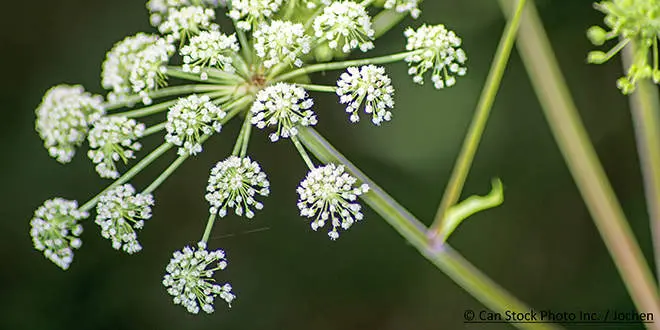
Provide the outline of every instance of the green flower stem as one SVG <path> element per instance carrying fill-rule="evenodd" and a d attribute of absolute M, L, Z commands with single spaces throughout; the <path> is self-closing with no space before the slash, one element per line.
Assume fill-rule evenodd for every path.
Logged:
<path fill-rule="evenodd" d="M 247 115 L 241 127 L 241 129 L 235 143 L 232 153 L 233 156 L 239 156 L 242 150 L 242 146 L 246 143 L 245 140 L 245 133 L 250 127 L 249 119 L 247 118 L 248 116 Z"/>
<path fill-rule="evenodd" d="M 92 209 L 96 204 L 101 195 L 105 194 L 108 191 L 122 184 L 126 183 L 166 152 L 174 146 L 170 143 L 164 143 L 153 151 L 134 166 L 119 178 L 111 184 L 98 194 L 92 198 L 80 207 L 79 210 L 86 212 Z"/>
<path fill-rule="evenodd" d="M 337 87 L 333 86 L 326 86 L 310 84 L 295 84 L 298 86 L 310 91 L 325 92 L 336 93 Z"/>
<path fill-rule="evenodd" d="M 657 274 L 660 278 L 660 160 L 660 106 L 658 89 L 650 79 L 643 79 L 638 81 L 637 88 L 630 96 L 630 104 L 636 135 L 637 145 L 644 182 L 647 207 L 649 215 L 654 248 L 655 263 Z M 633 62 L 633 53 L 638 45 L 634 42 L 631 47 L 626 48 L 622 53 L 625 66 L 630 66 Z"/>
<path fill-rule="evenodd" d="M 124 112 L 119 112 L 108 115 L 108 117 L 115 116 L 121 117 L 136 118 L 143 117 L 158 113 L 166 110 L 177 103 L 179 99 L 172 100 L 163 102 L 142 108 L 137 109 Z"/>
<path fill-rule="evenodd" d="M 233 21 L 236 33 L 237 34 L 243 55 L 247 63 L 248 64 L 252 63 L 252 48 L 250 44 L 244 31 L 241 29 L 237 27 L 237 23 L 234 19 Z"/>
<path fill-rule="evenodd" d="M 210 214 L 210 215 L 201 241 L 206 244 L 207 243 L 211 233 L 217 214 L 215 213 Z"/>
<path fill-rule="evenodd" d="M 220 86 L 208 84 L 194 84 L 192 85 L 185 85 L 162 88 L 148 93 L 148 96 L 153 99 L 158 98 L 185 94 L 206 92 L 215 91 L 224 86 Z M 142 100 L 142 96 L 134 95 L 125 98 L 117 102 L 111 102 L 104 104 L 105 111 L 109 111 L 134 105 Z"/>
<path fill-rule="evenodd" d="M 344 69 L 352 66 L 356 66 L 382 64 L 390 63 L 400 61 L 409 56 L 420 53 L 425 50 L 418 50 L 414 51 L 409 51 L 380 57 L 361 59 L 337 62 L 323 63 L 311 65 L 285 73 L 275 78 L 272 82 L 284 81 L 298 76 L 321 71 Z"/>
<path fill-rule="evenodd" d="M 186 154 L 180 156 L 171 164 L 146 188 L 143 191 L 144 194 L 151 194 L 181 165 L 190 155 Z M 208 134 L 201 139 L 200 143 L 203 143 L 209 136 Z"/>
<path fill-rule="evenodd" d="M 319 16 L 324 10 L 325 6 L 319 6 L 314 12 L 308 19 L 304 26 L 305 31 L 309 31 L 313 24 L 313 23 L 317 16 Z"/>
<path fill-rule="evenodd" d="M 440 243 L 448 237 L 441 231 L 445 227 L 446 215 L 449 208 L 456 204 L 459 198 L 473 161 L 484 131 L 505 70 L 511 53 L 520 22 L 521 14 L 526 2 L 525 0 L 518 0 L 512 18 L 508 21 L 501 38 L 485 84 L 475 111 L 473 119 L 466 136 L 460 153 L 457 159 L 434 220 L 429 232 L 430 240 L 441 240 L 435 243 Z"/>
<path fill-rule="evenodd" d="M 249 110 L 245 117 L 244 124 L 243 122 L 244 130 L 242 138 L 242 145 L 240 153 L 240 157 L 242 157 L 242 158 L 246 156 L 250 138 L 251 134 L 252 124 L 251 122 L 252 114 Z"/>
<path fill-rule="evenodd" d="M 150 127 L 145 130 L 142 137 L 144 137 L 154 134 L 163 130 L 164 129 L 165 129 L 167 122 L 163 122 L 158 124 L 157 124 Z"/>
<path fill-rule="evenodd" d="M 143 117 L 158 113 L 168 109 L 173 106 L 178 102 L 178 99 L 163 102 L 142 108 L 137 109 L 124 112 L 118 112 L 107 116 L 116 116 L 132 118 L 136 118 Z M 213 99 L 227 95 L 227 91 L 217 91 L 217 85 L 216 87 L 216 91 L 202 94 L 207 96 Z"/>
<path fill-rule="evenodd" d="M 205 80 L 202 79 L 199 74 L 185 72 L 179 67 L 172 66 L 168 66 L 165 74 L 170 77 L 199 82 L 213 84 L 227 85 L 226 81 L 219 79 L 209 78 Z M 216 85 L 216 89 L 220 87 Z M 226 88 L 229 86 L 223 86 Z"/>
<path fill-rule="evenodd" d="M 208 77 L 213 78 L 220 81 L 224 81 L 226 85 L 235 85 L 241 82 L 245 82 L 244 78 L 238 75 L 217 69 L 218 68 L 206 68 L 205 71 L 208 75 Z M 235 56 L 239 58 L 239 56 Z"/>
<path fill-rule="evenodd" d="M 600 163 L 569 92 L 533 2 L 529 2 L 524 12 L 518 36 L 518 48 L 553 134 L 594 221 L 635 304 L 639 311 L 660 315 L 660 301 L 657 287 L 654 283 L 650 270 Z M 509 15 L 510 1 L 499 0 L 505 15 Z M 646 324 L 649 328 L 660 329 L 660 323 Z"/>
<path fill-rule="evenodd" d="M 502 313 L 506 311 L 527 312 L 531 309 L 494 282 L 467 261 L 447 244 L 441 245 L 440 249 L 431 245 L 427 238 L 425 226 L 347 159 L 316 131 L 306 127 L 301 127 L 299 131 L 300 140 L 323 163 L 341 163 L 359 180 L 369 185 L 370 191 L 361 197 L 371 208 L 379 214 L 402 236 L 411 244 L 426 258 L 458 284 L 492 311 Z M 552 324 L 533 323 L 513 323 L 514 326 L 524 329 L 560 329 Z"/>
<path fill-rule="evenodd" d="M 300 155 L 310 170 L 314 169 L 316 167 L 315 166 L 304 147 L 296 135 L 295 135 L 290 138 L 297 150 Z"/>

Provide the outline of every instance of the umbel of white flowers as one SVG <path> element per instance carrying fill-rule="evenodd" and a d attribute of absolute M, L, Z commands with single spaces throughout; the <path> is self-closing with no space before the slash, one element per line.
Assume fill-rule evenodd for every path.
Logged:
<path fill-rule="evenodd" d="M 49 199 L 35 211 L 30 232 L 35 248 L 64 270 L 70 267 L 76 249 L 81 246 L 82 223 L 93 209 L 100 234 L 115 249 L 134 254 L 142 250 L 138 234 L 151 219 L 154 206 L 153 193 L 183 162 L 208 148 L 202 145 L 234 118 L 244 120 L 231 155 L 219 156 L 209 175 L 205 196 L 209 204 L 209 220 L 200 244 L 174 252 L 162 282 L 175 301 L 191 313 L 212 312 L 215 298 L 219 297 L 230 304 L 236 297 L 230 284 L 216 284 L 213 274 L 227 266 L 223 250 L 208 251 L 207 244 L 215 219 L 235 215 L 251 219 L 262 209 L 271 189 L 267 174 L 247 151 L 253 127 L 265 131 L 271 142 L 292 143 L 309 170 L 297 188 L 299 213 L 309 222 L 312 229 L 326 228 L 329 238 L 334 240 L 364 217 L 358 198 L 364 198 L 371 188 L 340 164 L 314 162 L 304 144 L 302 130 L 319 124 L 314 99 L 315 93 L 329 92 L 337 97 L 339 113 L 345 113 L 351 123 L 357 123 L 365 114 L 373 125 L 382 126 L 396 115 L 393 83 L 383 64 L 404 61 L 413 82 L 420 84 L 430 80 L 436 89 L 451 87 L 466 71 L 467 57 L 460 37 L 443 25 L 423 25 L 405 30 L 406 44 L 401 53 L 361 59 L 358 66 L 355 61 L 331 60 L 346 57 L 350 52 L 365 53 L 376 47 L 375 39 L 379 32 L 371 14 L 378 10 L 390 10 L 419 18 L 421 0 L 348 1 L 340 0 L 149 0 L 146 5 L 155 30 L 151 33 L 137 33 L 114 43 L 102 62 L 101 85 L 107 92 L 106 97 L 91 94 L 78 85 L 58 85 L 48 90 L 36 110 L 35 128 L 49 154 L 61 163 L 69 163 L 86 139 L 89 145 L 87 155 L 100 177 L 117 180 L 79 207 L 77 202 L 59 198 Z M 177 150 L 178 157 L 146 188 L 139 193 L 129 182 L 148 166 L 171 149 Z M 143 147 L 142 139 L 160 132 L 163 144 L 140 159 Z M 338 70 L 336 83 L 329 86 L 312 83 L 315 73 Z M 233 31 L 225 31 L 217 21 L 227 17 L 234 25 Z M 134 160 L 139 162 L 123 173 L 123 166 Z"/>

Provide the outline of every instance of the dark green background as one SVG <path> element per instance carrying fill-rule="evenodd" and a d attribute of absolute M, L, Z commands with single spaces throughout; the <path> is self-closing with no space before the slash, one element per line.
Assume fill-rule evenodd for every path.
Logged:
<path fill-rule="evenodd" d="M 34 111 L 46 89 L 58 83 L 79 83 L 100 94 L 100 64 L 113 43 L 139 31 L 151 31 L 143 1 L 131 0 L 101 1 L 63 0 L 59 1 L 6 1 L 0 11 L 0 49 L 3 77 L 0 88 L 2 153 L 0 188 L 0 247 L 0 329 L 462 329 L 464 309 L 482 310 L 483 306 L 425 260 L 373 211 L 334 243 L 322 232 L 315 233 L 297 213 L 295 187 L 305 174 L 305 166 L 288 142 L 269 143 L 264 134 L 255 133 L 250 151 L 268 173 L 273 187 L 265 209 L 252 221 L 230 216 L 217 222 L 209 247 L 226 249 L 230 264 L 217 278 L 231 281 L 239 298 L 229 311 L 219 302 L 215 314 L 194 316 L 174 305 L 160 282 L 172 252 L 200 239 L 206 219 L 207 205 L 203 197 L 208 170 L 229 153 L 239 126 L 234 122 L 205 145 L 203 154 L 189 161 L 157 191 L 154 217 L 139 234 L 145 250 L 136 256 L 128 256 L 113 250 L 92 221 L 86 222 L 82 249 L 76 252 L 73 266 L 65 273 L 33 249 L 28 231 L 31 214 L 44 200 L 57 196 L 84 202 L 108 183 L 98 178 L 82 149 L 71 164 L 64 167 L 49 157 L 34 129 Z M 514 52 L 465 191 L 482 194 L 488 191 L 491 177 L 498 176 L 506 185 L 504 206 L 476 215 L 450 238 L 452 245 L 497 282 L 537 309 L 576 311 L 631 310 L 631 302 L 554 143 L 518 55 Z M 394 120 L 377 129 L 367 120 L 352 126 L 333 96 L 317 97 L 318 130 L 413 213 L 428 224 L 435 211 L 481 89 L 504 22 L 495 1 L 444 1 L 425 1 L 419 21 L 406 20 L 404 24 L 443 23 L 461 34 L 469 59 L 469 74 L 451 89 L 440 91 L 413 85 L 403 63 L 387 66 L 397 90 Z M 583 32 L 603 20 L 588 1 L 543 1 L 537 3 L 573 94 L 608 174 L 647 256 L 650 246 L 646 213 L 627 101 L 615 88 L 615 80 L 621 73 L 619 58 L 603 66 L 585 65 L 585 55 L 591 48 Z M 399 51 L 404 46 L 403 24 L 375 42 L 379 53 Z M 132 182 L 143 189 L 174 157 L 171 153 Z M 337 76 L 336 72 L 314 78 L 331 83 Z M 144 142 L 147 150 L 161 142 L 158 136 Z M 473 329 L 505 329 L 507 325 L 487 325 Z M 252 234 L 244 231 L 269 228 Z"/>

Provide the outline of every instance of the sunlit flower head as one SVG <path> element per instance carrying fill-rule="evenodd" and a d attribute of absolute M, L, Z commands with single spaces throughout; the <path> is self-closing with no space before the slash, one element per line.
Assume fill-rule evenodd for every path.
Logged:
<path fill-rule="evenodd" d="M 412 18 L 417 19 L 421 13 L 421 11 L 419 8 L 419 4 L 421 0 L 386 0 L 383 8 L 389 9 L 393 9 L 398 12 L 401 13 L 409 12 Z"/>
<path fill-rule="evenodd" d="M 51 157 L 62 163 L 70 162 L 75 153 L 75 149 L 83 143 L 89 130 L 89 126 L 104 114 L 103 101 L 102 97 L 85 92 L 82 86 L 57 85 L 46 91 L 41 103 L 36 110 L 36 120 L 35 127 Z"/>
<path fill-rule="evenodd" d="M 218 31 L 204 31 L 197 35 L 192 37 L 187 45 L 183 46 L 180 50 L 183 60 L 182 71 L 199 74 L 204 81 L 209 77 L 204 68 L 215 68 L 232 74 L 235 70 L 232 65 L 233 61 L 232 55 L 239 51 L 239 46 L 235 35 L 226 35 Z"/>
<path fill-rule="evenodd" d="M 251 160 L 249 157 L 243 158 L 232 156 L 227 159 L 217 163 L 212 170 L 208 181 L 206 199 L 211 204 L 210 213 L 214 214 L 217 213 L 220 217 L 224 217 L 227 213 L 227 209 L 234 209 L 234 213 L 239 216 L 245 215 L 247 218 L 251 218 L 255 215 L 253 209 L 259 210 L 263 208 L 263 204 L 259 201 L 255 199 L 256 195 L 264 197 L 269 196 L 269 182 L 266 175 L 261 169 L 258 163 Z"/>
<path fill-rule="evenodd" d="M 145 125 L 129 118 L 118 116 L 104 117 L 94 123 L 93 127 L 89 133 L 88 138 L 90 149 L 88 152 L 88 156 L 96 165 L 95 169 L 102 178 L 117 178 L 119 174 L 115 163 L 121 160 L 125 164 L 130 159 L 135 158 L 135 152 L 141 150 L 141 144 L 136 140 L 144 135 Z"/>
<path fill-rule="evenodd" d="M 338 228 L 346 230 L 355 222 L 363 219 L 360 204 L 356 201 L 357 197 L 369 191 L 368 185 L 364 184 L 356 187 L 357 179 L 345 172 L 343 165 L 328 164 L 311 170 L 297 189 L 299 197 L 298 206 L 301 216 L 313 219 L 311 226 L 313 230 L 323 227 L 328 220 L 333 227 L 328 234 L 333 241 L 339 237 Z"/>
<path fill-rule="evenodd" d="M 178 150 L 179 155 L 194 155 L 202 151 L 201 141 L 203 137 L 221 131 L 222 125 L 220 121 L 227 114 L 218 107 L 212 103 L 209 97 L 205 95 L 200 96 L 192 94 L 186 98 L 180 98 L 175 105 L 171 107 L 167 115 L 167 120 L 166 127 L 167 133 L 164 140 L 180 147 Z"/>
<path fill-rule="evenodd" d="M 252 106 L 251 111 L 254 114 L 250 122 L 262 130 L 267 126 L 276 126 L 277 130 L 269 135 L 271 141 L 275 142 L 282 138 L 288 138 L 297 134 L 297 125 L 306 126 L 311 126 L 317 123 L 316 114 L 310 109 L 313 105 L 313 100 L 308 97 L 307 93 L 303 88 L 293 85 L 285 83 L 277 83 L 277 84 L 269 86 L 257 93 L 255 101 Z"/>
<path fill-rule="evenodd" d="M 80 237 L 84 228 L 78 222 L 87 217 L 89 213 L 78 210 L 77 201 L 72 201 L 60 198 L 55 198 L 46 201 L 35 211 L 34 216 L 30 222 L 31 228 L 30 232 L 34 246 L 38 250 L 44 252 L 45 257 L 52 261 L 58 266 L 65 270 L 69 268 L 74 256 L 73 249 L 78 249 L 82 244 Z"/>
<path fill-rule="evenodd" d="M 353 122 L 358 122 L 359 118 L 358 111 L 362 104 L 365 103 L 365 112 L 372 115 L 372 121 L 375 125 L 379 125 L 384 121 L 389 121 L 392 115 L 390 111 L 394 106 L 394 89 L 391 85 L 391 79 L 387 76 L 383 67 L 379 67 L 372 65 L 358 67 L 349 67 L 340 77 L 337 83 L 338 88 L 336 92 L 339 96 L 341 104 L 347 104 L 346 112 L 351 114 L 349 119 Z"/>
<path fill-rule="evenodd" d="M 374 48 L 373 39 L 375 32 L 372 28 L 371 23 L 371 19 L 366 10 L 361 4 L 350 1 L 336 1 L 325 8 L 322 14 L 315 18 L 313 25 L 315 36 L 328 41 L 328 46 L 332 49 L 341 48 L 343 52 L 347 53 L 354 49 L 358 48 L 364 52 Z"/>
<path fill-rule="evenodd" d="M 405 60 L 410 67 L 408 72 L 416 83 L 423 84 L 424 80 L 423 76 L 427 71 L 432 70 L 431 79 L 436 89 L 440 89 L 453 86 L 456 82 L 456 76 L 464 76 L 467 70 L 465 65 L 467 58 L 466 54 L 461 47 L 462 40 L 452 31 L 448 30 L 442 25 L 429 26 L 424 25 L 416 30 L 409 28 L 404 33 L 407 39 L 406 49 L 410 51 L 420 50 L 418 54 L 408 56 Z"/>
<path fill-rule="evenodd" d="M 137 239 L 136 230 L 142 229 L 144 225 L 144 221 L 151 218 L 151 208 L 154 203 L 152 194 L 136 194 L 132 185 L 128 184 L 123 184 L 112 189 L 100 196 L 97 206 L 97 216 L 95 221 L 101 228 L 101 235 L 105 238 L 111 240 L 113 248 L 117 250 L 121 249 L 130 254 L 139 252 L 142 248 Z"/>
<path fill-rule="evenodd" d="M 267 69 L 279 63 L 292 64 L 298 67 L 304 65 L 300 55 L 310 53 L 311 37 L 305 34 L 305 30 L 302 24 L 296 24 L 286 21 L 275 20 L 268 24 L 261 25 L 253 34 L 254 40 L 254 46 L 257 56 L 261 57 L 264 61 L 264 65 Z"/>
<path fill-rule="evenodd" d="M 177 9 L 183 7 L 190 6 L 194 4 L 201 5 L 208 8 L 216 8 L 219 4 L 219 0 L 150 0 L 146 2 L 146 6 L 150 14 L 150 21 L 153 26 L 158 27 L 163 21 L 167 16 L 169 9 Z"/>
<path fill-rule="evenodd" d="M 163 279 L 162 283 L 167 288 L 167 292 L 174 297 L 173 302 L 186 308 L 188 312 L 195 314 L 199 313 L 200 308 L 207 313 L 212 313 L 214 309 L 213 302 L 218 296 L 227 302 L 231 308 L 231 303 L 236 297 L 232 292 L 232 286 L 228 283 L 221 285 L 217 284 L 213 276 L 216 271 L 225 269 L 228 264 L 223 250 L 207 251 L 205 243 L 199 242 L 197 249 L 186 246 L 183 250 L 174 252 L 172 257 L 166 269 L 166 274 Z"/>
<path fill-rule="evenodd" d="M 107 54 L 102 66 L 101 83 L 104 88 L 112 91 L 107 95 L 110 102 L 120 101 L 128 95 L 147 89 L 152 89 L 164 83 L 165 78 L 162 74 L 163 64 L 167 62 L 174 48 L 158 36 L 142 33 L 138 33 L 115 44 Z M 149 103 L 150 99 L 148 97 L 144 99 Z"/>
<path fill-rule="evenodd" d="M 210 8 L 205 8 L 201 6 L 189 6 L 180 8 L 170 8 L 168 12 L 167 19 L 159 25 L 158 30 L 167 37 L 168 42 L 172 42 L 178 40 L 185 41 L 189 38 L 200 33 L 201 31 L 218 30 L 219 26 L 213 22 L 215 18 L 215 11 Z"/>
<path fill-rule="evenodd" d="M 277 12 L 282 4 L 282 0 L 233 0 L 231 3 L 231 9 L 228 14 L 229 17 L 237 21 L 237 28 L 244 30 L 250 30 L 264 22 L 265 18 L 269 18 Z"/>

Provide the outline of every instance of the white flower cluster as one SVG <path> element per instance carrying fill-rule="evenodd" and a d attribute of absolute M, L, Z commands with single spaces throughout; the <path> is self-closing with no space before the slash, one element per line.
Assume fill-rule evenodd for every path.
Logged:
<path fill-rule="evenodd" d="M 298 67 L 302 66 L 303 62 L 299 55 L 310 53 L 311 37 L 305 34 L 305 29 L 302 24 L 285 21 L 274 20 L 269 24 L 263 24 L 253 33 L 254 43 L 254 48 L 258 56 L 264 59 L 263 65 L 268 68 L 280 63 L 292 64 Z"/>
<path fill-rule="evenodd" d="M 454 32 L 446 29 L 444 25 L 440 25 L 430 26 L 424 25 L 416 30 L 409 28 L 404 33 L 407 39 L 406 49 L 410 51 L 421 50 L 419 54 L 408 56 L 405 60 L 410 67 L 408 72 L 416 83 L 423 84 L 423 76 L 428 70 L 433 69 L 432 74 L 432 80 L 436 89 L 440 89 L 453 86 L 456 82 L 455 76 L 461 76 L 465 75 L 467 69 L 465 66 L 467 59 L 466 53 L 460 48 L 462 41 Z"/>
<path fill-rule="evenodd" d="M 106 193 L 100 196 L 97 206 L 97 216 L 95 221 L 101 228 L 101 236 L 112 241 L 112 247 L 117 250 L 121 249 L 130 254 L 139 252 L 142 248 L 137 239 L 136 230 L 142 229 L 144 225 L 144 220 L 151 219 L 151 208 L 154 204 L 153 196 L 150 194 L 135 194 L 135 190 L 131 184 L 126 184 L 115 187 Z"/>
<path fill-rule="evenodd" d="M 214 8 L 218 6 L 219 4 L 218 0 L 150 0 L 146 2 L 146 6 L 150 14 L 150 21 L 153 26 L 158 27 L 163 21 L 167 16 L 169 9 L 177 9 L 182 7 L 189 6 L 194 5 L 192 4 L 202 5 L 206 7 Z"/>
<path fill-rule="evenodd" d="M 182 71 L 199 74 L 202 80 L 208 79 L 208 75 L 204 70 L 205 67 L 216 68 L 226 72 L 233 73 L 235 70 L 232 65 L 233 61 L 232 54 L 238 52 L 239 48 L 236 37 L 234 34 L 228 36 L 218 31 L 204 31 L 191 38 L 189 43 L 180 49 L 180 53 L 183 58 L 183 62 Z"/>
<path fill-rule="evenodd" d="M 55 198 L 46 201 L 35 211 L 34 216 L 31 221 L 31 229 L 30 233 L 36 249 L 44 252 L 45 257 L 53 262 L 64 270 L 68 269 L 74 257 L 73 249 L 78 249 L 83 244 L 79 237 L 84 229 L 78 222 L 88 216 L 88 213 L 80 211 L 76 201 L 71 201 L 60 198 Z"/>
<path fill-rule="evenodd" d="M 170 8 L 168 14 L 167 19 L 159 25 L 158 30 L 165 35 L 169 43 L 179 40 L 184 41 L 193 36 L 198 34 L 202 31 L 218 30 L 219 26 L 213 22 L 215 18 L 215 11 L 210 8 L 206 8 L 199 6 L 189 6 L 180 8 Z"/>
<path fill-rule="evenodd" d="M 129 118 L 118 116 L 119 117 L 104 117 L 95 122 L 89 133 L 88 138 L 90 149 L 87 156 L 96 164 L 95 168 L 101 177 L 116 179 L 119 175 L 115 162 L 122 160 L 125 164 L 130 159 L 135 158 L 135 152 L 141 150 L 141 144 L 135 140 L 143 136 L 145 129 L 145 125 Z"/>
<path fill-rule="evenodd" d="M 388 109 L 392 109 L 394 106 L 393 94 L 394 96 L 394 89 L 391 85 L 391 80 L 386 74 L 384 68 L 372 65 L 358 67 L 350 67 L 342 74 L 337 82 L 337 88 L 336 92 L 342 104 L 348 104 L 346 108 L 346 112 L 351 114 L 350 117 L 351 122 L 359 122 L 358 110 L 364 101 L 365 105 L 365 112 L 372 115 L 372 121 L 375 125 L 379 125 L 384 121 L 390 121 L 392 114 Z"/>
<path fill-rule="evenodd" d="M 35 127 L 51 157 L 62 163 L 70 162 L 75 153 L 75 148 L 81 145 L 85 138 L 91 124 L 97 120 L 104 114 L 103 101 L 102 97 L 85 92 L 82 86 L 57 85 L 46 91 L 41 103 L 36 110 L 36 120 Z"/>
<path fill-rule="evenodd" d="M 170 108 L 167 117 L 165 140 L 180 147 L 178 150 L 178 155 L 194 155 L 202 151 L 201 141 L 203 136 L 212 134 L 214 132 L 220 132 L 222 127 L 220 120 L 226 116 L 226 113 L 217 106 L 211 102 L 209 97 L 205 95 L 199 96 L 193 94 L 185 98 L 180 98 L 176 104 Z"/>
<path fill-rule="evenodd" d="M 412 18 L 417 19 L 421 13 L 421 11 L 419 8 L 419 4 L 421 0 L 386 0 L 383 8 L 389 9 L 393 9 L 398 12 L 401 13 L 409 12 Z"/>
<path fill-rule="evenodd" d="M 346 230 L 356 221 L 362 220 L 361 206 L 356 201 L 357 197 L 369 191 L 369 187 L 365 184 L 355 187 L 357 179 L 345 172 L 342 165 L 329 164 L 311 170 L 297 189 L 299 196 L 298 206 L 301 216 L 314 219 L 311 224 L 313 230 L 323 227 L 326 221 L 330 220 L 332 227 L 328 234 L 332 240 L 336 240 L 339 236 L 337 229 L 340 227 Z"/>
<path fill-rule="evenodd" d="M 269 195 L 269 182 L 266 175 L 261 169 L 258 163 L 251 160 L 249 157 L 243 158 L 232 156 L 227 159 L 217 163 L 211 172 L 208 182 L 206 198 L 211 206 L 210 213 L 224 217 L 227 213 L 227 208 L 234 208 L 235 215 L 242 216 L 244 212 L 247 218 L 253 218 L 254 212 L 251 208 L 259 210 L 263 208 L 263 204 L 259 201 L 255 200 L 255 195 L 259 195 L 265 197 Z"/>
<path fill-rule="evenodd" d="M 358 48 L 364 52 L 374 48 L 373 39 L 375 32 L 372 28 L 370 17 L 363 5 L 350 1 L 336 1 L 324 9 L 323 13 L 314 19 L 313 26 L 316 37 L 329 41 L 328 45 L 332 50 L 341 47 L 343 52 L 347 53 L 354 49 Z"/>
<path fill-rule="evenodd" d="M 151 100 L 147 93 L 152 90 L 164 85 L 166 81 L 165 73 L 165 65 L 174 51 L 174 46 L 157 36 L 143 33 L 138 33 L 119 42 L 107 53 L 106 58 L 102 66 L 102 87 L 112 90 L 108 97 L 109 101 L 114 102 L 122 99 L 127 95 L 134 93 L 141 95 L 144 104 L 150 104 Z"/>
<path fill-rule="evenodd" d="M 281 138 L 288 138 L 297 134 L 297 125 L 310 126 L 317 124 L 316 114 L 310 109 L 313 105 L 313 100 L 309 98 L 306 92 L 303 88 L 293 85 L 285 83 L 277 83 L 277 84 L 269 86 L 257 93 L 255 101 L 252 106 L 251 111 L 254 114 L 250 122 L 262 130 L 267 126 L 277 126 L 277 130 L 269 135 L 270 141 L 275 142 Z"/>
<path fill-rule="evenodd" d="M 248 31 L 262 23 L 264 19 L 272 16 L 279 10 L 283 0 L 233 0 L 231 3 L 231 8 L 228 14 L 229 17 L 237 21 L 237 28 Z"/>
<path fill-rule="evenodd" d="M 231 302 L 237 297 L 231 292 L 232 288 L 229 283 L 222 285 L 215 284 L 213 277 L 214 271 L 223 270 L 227 267 L 224 250 L 206 251 L 206 243 L 200 242 L 197 249 L 186 246 L 182 251 L 175 251 L 166 269 L 166 274 L 162 282 L 173 299 L 174 304 L 181 305 L 187 309 L 189 313 L 197 314 L 200 308 L 207 313 L 212 313 L 214 309 L 213 304 L 217 296 L 226 301 L 231 308 Z M 211 264 L 213 268 L 207 269 Z"/>
<path fill-rule="evenodd" d="M 330 3 L 334 0 L 289 0 L 292 1 L 297 1 L 297 4 L 301 4 L 308 9 L 314 9 L 318 7 L 320 5 L 326 5 L 324 6 L 330 5 Z"/>

